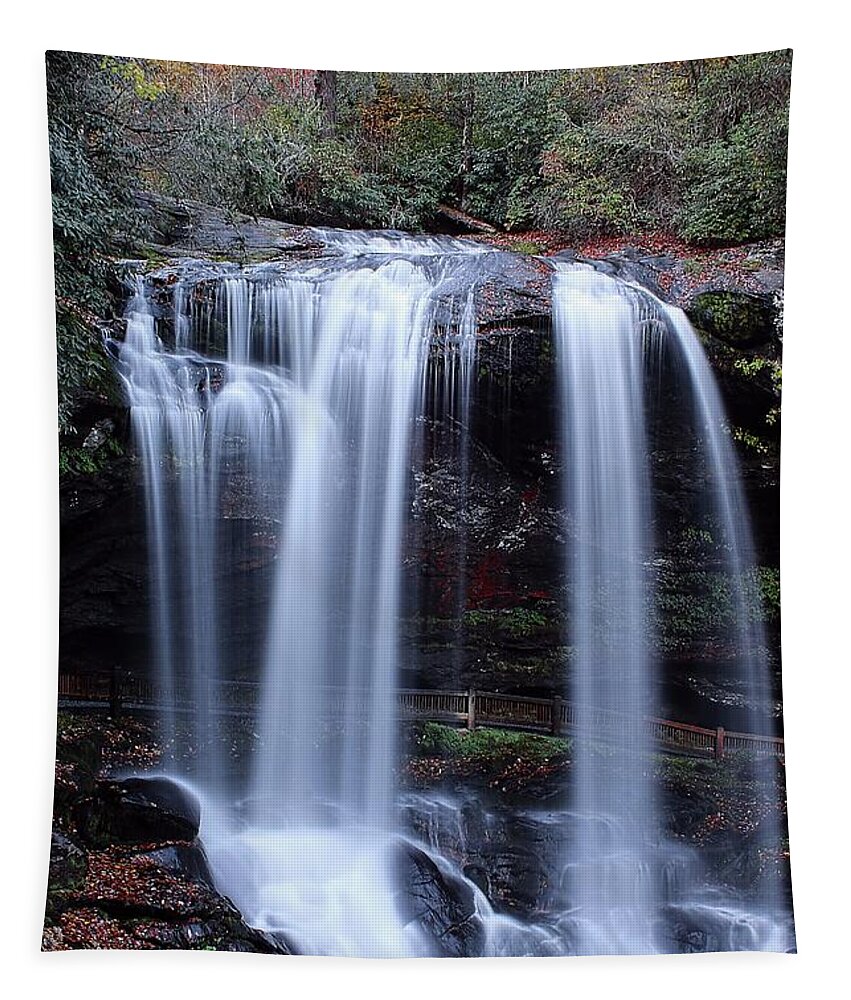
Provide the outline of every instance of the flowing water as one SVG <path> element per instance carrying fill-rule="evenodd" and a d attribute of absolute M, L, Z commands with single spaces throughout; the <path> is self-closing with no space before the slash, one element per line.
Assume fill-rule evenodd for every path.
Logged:
<path fill-rule="evenodd" d="M 568 570 L 573 596 L 571 611 L 574 681 L 568 695 L 589 722 L 596 709 L 617 713 L 622 719 L 625 751 L 614 774 L 602 772 L 601 759 L 588 742 L 578 741 L 572 803 L 577 813 L 590 819 L 581 825 L 574 859 L 569 866 L 570 894 L 576 908 L 577 948 L 584 953 L 634 954 L 654 951 L 655 914 L 660 903 L 648 876 L 650 844 L 659 836 L 654 783 L 646 762 L 653 748 L 641 722 L 651 711 L 650 695 L 655 682 L 648 625 L 653 583 L 646 569 L 652 549 L 644 398 L 644 355 L 638 302 L 625 287 L 591 269 L 567 266 L 557 268 L 553 281 L 553 323 L 561 374 L 563 431 L 566 454 L 567 506 L 575 518 Z"/>
<path fill-rule="evenodd" d="M 752 695 L 769 687 L 769 669 L 757 595 L 749 584 L 755 567 L 748 516 L 720 394 L 700 343 L 683 311 L 660 302 L 644 290 L 583 265 L 556 264 L 553 282 L 553 320 L 562 389 L 563 442 L 566 452 L 566 506 L 574 518 L 567 571 L 571 587 L 572 680 L 567 695 L 589 728 L 616 719 L 620 754 L 615 768 L 590 740 L 577 741 L 571 803 L 577 827 L 565 868 L 569 908 L 566 918 L 574 947 L 581 954 L 646 954 L 663 950 L 672 925 L 704 927 L 706 914 L 713 912 L 713 927 L 705 932 L 717 948 L 745 947 L 756 950 L 785 950 L 793 940 L 780 899 L 769 889 L 754 910 L 726 897 L 706 901 L 706 877 L 697 857 L 665 838 L 651 765 L 653 744 L 642 719 L 653 714 L 652 694 L 658 683 L 657 638 L 653 633 L 653 540 L 645 386 L 664 349 L 673 353 L 682 371 L 699 433 L 698 444 L 709 479 L 710 508 L 721 527 L 726 579 L 731 583 L 737 677 Z M 779 843 L 780 831 L 774 816 L 762 823 L 766 843 Z M 752 759 L 753 776 L 776 762 Z M 758 731 L 763 721 L 753 714 L 750 731 Z"/>
<path fill-rule="evenodd" d="M 120 357 L 144 481 L 151 568 L 150 606 L 164 739 L 178 760 L 192 759 L 191 782 L 204 803 L 201 835 L 218 883 L 252 924 L 282 936 L 300 953 L 393 957 L 434 953 L 434 942 L 400 905 L 400 857 L 412 848 L 398 812 L 396 703 L 403 544 L 419 424 L 431 398 L 438 420 L 453 427 L 459 482 L 456 510 L 461 524 L 454 616 L 462 621 L 466 606 L 466 511 L 477 357 L 476 280 L 445 293 L 456 263 L 485 252 L 475 242 L 320 230 L 340 259 L 293 268 L 184 265 L 177 279 L 168 316 L 141 277 L 134 285 Z M 544 882 L 555 887 L 525 919 L 498 914 L 483 889 L 461 873 L 472 849 L 467 834 L 447 833 L 454 804 L 417 803 L 416 843 L 427 848 L 441 877 L 463 889 L 474 902 L 478 954 L 644 953 L 665 950 L 666 927 L 697 925 L 710 947 L 778 948 L 788 943 L 771 912 L 755 911 L 707 890 L 696 858 L 664 841 L 649 763 L 652 748 L 639 721 L 649 713 L 657 671 L 651 634 L 653 537 L 644 392 L 646 370 L 663 336 L 674 344 L 697 413 L 716 511 L 727 529 L 730 578 L 744 582 L 753 562 L 747 517 L 718 394 L 699 344 L 683 314 L 591 268 L 557 266 L 553 278 L 553 321 L 562 396 L 565 504 L 573 520 L 567 576 L 571 584 L 572 699 L 590 726 L 597 716 L 619 718 L 622 766 L 603 775 L 589 743 L 577 741 L 572 797 L 565 810 L 529 820 L 566 833 L 548 862 Z M 268 524 L 273 556 L 259 698 L 248 770 L 230 767 L 222 721 L 233 710 L 234 668 L 220 652 L 238 613 L 222 569 L 232 557 L 234 511 L 245 505 Z M 765 682 L 764 639 L 752 623 L 744 584 L 736 588 L 742 673 L 749 684 Z"/>

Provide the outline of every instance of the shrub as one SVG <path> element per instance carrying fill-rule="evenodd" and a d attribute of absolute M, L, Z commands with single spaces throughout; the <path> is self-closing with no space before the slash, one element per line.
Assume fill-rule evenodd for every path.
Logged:
<path fill-rule="evenodd" d="M 689 181 L 680 218 L 680 230 L 685 237 L 694 242 L 740 242 L 763 239 L 782 233 L 785 223 L 785 202 L 787 123 L 785 111 L 762 111 L 745 118 L 727 137 L 694 148 L 685 159 L 685 174 Z"/>

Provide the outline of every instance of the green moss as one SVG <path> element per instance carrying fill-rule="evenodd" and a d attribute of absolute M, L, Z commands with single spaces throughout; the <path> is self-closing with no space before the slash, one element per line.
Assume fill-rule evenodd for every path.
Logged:
<path fill-rule="evenodd" d="M 142 244 L 136 251 L 139 255 L 140 259 L 144 261 L 146 266 L 146 270 L 153 270 L 164 266 L 170 263 L 170 258 L 148 245 Z"/>
<path fill-rule="evenodd" d="M 475 759 L 480 762 L 496 760 L 509 757 L 540 761 L 568 753 L 572 740 L 498 729 L 480 728 L 473 731 L 461 730 L 436 723 L 425 723 L 415 738 L 415 745 L 420 755 L 434 755 L 454 758 Z"/>
<path fill-rule="evenodd" d="M 493 663 L 488 661 L 487 668 L 489 673 L 503 674 L 537 681 L 558 678 L 570 655 L 570 651 L 567 647 L 559 646 L 546 655 L 509 659 L 500 659 Z"/>
<path fill-rule="evenodd" d="M 495 629 L 506 633 L 515 638 L 524 638 L 552 627 L 550 620 L 540 611 L 521 607 L 499 610 L 474 610 L 465 612 L 463 622 L 465 626 L 475 629 Z"/>
<path fill-rule="evenodd" d="M 541 244 L 530 241 L 518 241 L 511 244 L 510 248 L 513 252 L 533 256 L 542 254 L 545 248 Z"/>
<path fill-rule="evenodd" d="M 773 335 L 774 329 L 771 309 L 768 303 L 761 298 L 747 293 L 718 290 L 712 290 L 697 294 L 688 309 L 689 316 L 695 326 L 715 337 L 735 346 L 745 346 L 766 341 Z"/>
<path fill-rule="evenodd" d="M 737 589 L 733 578 L 721 569 L 722 550 L 719 541 L 707 530 L 689 528 L 678 534 L 669 550 L 669 557 L 660 568 L 657 580 L 658 610 L 657 630 L 664 649 L 672 651 L 682 648 L 689 642 L 724 637 L 736 625 L 738 610 Z M 771 566 L 758 566 L 744 576 L 742 584 L 748 621 L 763 624 L 775 621 L 779 615 L 779 569 Z"/>

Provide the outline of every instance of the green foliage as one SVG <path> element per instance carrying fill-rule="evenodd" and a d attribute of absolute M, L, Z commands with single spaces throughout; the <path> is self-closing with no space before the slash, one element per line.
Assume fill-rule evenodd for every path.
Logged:
<path fill-rule="evenodd" d="M 144 101 L 154 101 L 164 93 L 163 85 L 150 79 L 146 73 L 144 67 L 135 59 L 121 59 L 113 57 L 104 57 L 101 61 L 101 68 L 128 83 L 137 97 Z"/>
<path fill-rule="evenodd" d="M 109 286 L 111 267 L 109 256 L 134 227 L 130 203 L 135 155 L 112 108 L 115 95 L 113 70 L 104 68 L 99 57 L 76 53 L 48 52 L 47 57 L 48 100 L 54 240 L 58 357 L 59 425 L 62 436 L 73 433 L 74 408 L 82 392 L 109 392 L 112 374 L 103 351 L 96 317 L 108 315 L 111 309 Z"/>
<path fill-rule="evenodd" d="M 785 107 L 777 110 L 765 110 L 745 117 L 726 137 L 693 147 L 685 157 L 684 168 L 688 183 L 680 216 L 680 229 L 685 237 L 694 242 L 742 242 L 767 238 L 782 233 L 785 225 L 786 151 L 788 137 L 787 111 Z"/>
<path fill-rule="evenodd" d="M 111 434 L 101 447 L 94 451 L 85 447 L 77 447 L 67 444 L 60 449 L 59 460 L 59 468 L 60 476 L 73 475 L 92 475 L 102 471 L 109 461 L 116 456 L 123 453 L 122 445 Z"/>
<path fill-rule="evenodd" d="M 503 631 L 516 638 L 525 638 L 541 630 L 548 628 L 550 624 L 546 616 L 539 611 L 522 607 L 517 607 L 501 610 L 473 610 L 465 612 L 463 620 L 465 625 L 475 628 L 497 629 Z"/>
<path fill-rule="evenodd" d="M 685 237 L 696 242 L 731 242 L 760 239 L 782 234 L 785 223 L 786 158 L 791 52 L 785 51 L 711 61 L 700 76 L 695 93 L 692 129 L 694 138 L 684 153 L 682 169 L 685 184 L 679 228 Z"/>
<path fill-rule="evenodd" d="M 761 356 L 753 356 L 755 357 L 737 358 L 732 367 L 750 379 L 766 369 L 770 373 L 773 384 L 780 388 L 782 377 L 781 365 L 778 361 Z"/>
<path fill-rule="evenodd" d="M 439 228 L 443 204 L 506 228 L 549 227 L 576 238 L 673 225 L 689 240 L 708 242 L 758 239 L 783 233 L 790 52 L 777 52 L 696 62 L 572 71 L 457 74 L 325 73 L 331 92 L 320 94 L 311 71 L 280 71 L 51 52 L 47 58 L 59 352 L 59 424 L 64 438 L 74 434 L 74 414 L 81 396 L 113 392 L 112 373 L 102 350 L 98 324 L 115 309 L 110 292 L 111 258 L 127 249 L 137 225 L 131 194 L 139 187 L 296 222 L 372 227 Z M 536 238 L 518 243 L 518 252 L 536 253 Z"/>
<path fill-rule="evenodd" d="M 522 207 L 530 186 L 534 187 L 539 171 L 541 154 L 553 134 L 553 121 L 549 113 L 549 96 L 554 83 L 551 74 L 482 74 L 473 78 L 470 108 L 472 117 L 471 148 L 463 192 L 464 208 L 472 214 L 498 225 L 522 223 Z"/>
<path fill-rule="evenodd" d="M 491 761 L 509 757 L 540 761 L 564 754 L 569 750 L 571 740 L 499 729 L 481 728 L 470 731 L 457 729 L 436 723 L 425 723 L 414 740 L 419 754 Z"/>
<path fill-rule="evenodd" d="M 624 231 L 638 223 L 638 211 L 627 186 L 605 166 L 605 144 L 597 143 L 593 130 L 569 127 L 548 151 L 542 172 L 545 183 L 534 189 L 528 209 L 528 217 L 537 224 L 550 228 L 566 229 L 576 236 L 584 236 Z"/>
<path fill-rule="evenodd" d="M 771 450 L 770 444 L 766 441 L 744 428 L 736 426 L 731 427 L 731 434 L 734 440 L 743 445 L 748 449 L 756 454 L 763 455 L 769 454 Z"/>
<path fill-rule="evenodd" d="M 561 227 L 578 236 L 649 226 L 674 227 L 687 239 L 697 242 L 732 242 L 759 239 L 782 234 L 784 227 L 790 52 L 778 52 L 693 63 L 677 63 L 567 73 L 557 88 L 551 106 L 560 122 L 542 155 L 539 181 L 525 182 L 523 199 L 512 206 L 513 217 L 539 225 Z"/>
<path fill-rule="evenodd" d="M 780 616 L 780 573 L 778 567 L 759 566 L 755 571 L 763 611 L 766 621 L 776 621 Z"/>
<path fill-rule="evenodd" d="M 778 52 L 709 61 L 559 72 L 459 74 L 324 73 L 333 95 L 320 95 L 314 73 L 55 54 L 84 71 L 75 101 L 85 111 L 88 135 L 105 137 L 121 162 L 128 137 L 144 183 L 167 194 L 210 201 L 236 210 L 302 221 L 364 226 L 433 227 L 444 203 L 507 229 L 545 225 L 580 237 L 676 223 L 681 233 L 697 241 L 749 239 L 782 232 L 790 54 Z"/>
<path fill-rule="evenodd" d="M 669 558 L 660 567 L 657 583 L 658 627 L 664 647 L 675 649 L 698 637 L 703 639 L 722 638 L 738 623 L 738 594 L 743 597 L 748 622 L 767 624 L 777 621 L 780 613 L 779 569 L 769 566 L 756 566 L 738 583 L 723 570 L 723 553 L 720 543 L 706 530 L 688 528 L 679 534 L 670 547 Z"/>

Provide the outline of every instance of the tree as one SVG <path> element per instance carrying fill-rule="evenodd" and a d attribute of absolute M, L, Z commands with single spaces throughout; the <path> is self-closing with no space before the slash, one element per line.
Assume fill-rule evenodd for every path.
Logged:
<path fill-rule="evenodd" d="M 135 152 L 128 138 L 126 126 L 114 113 L 116 90 L 114 77 L 97 55 L 49 51 L 46 58 L 53 217 L 59 390 L 59 429 L 63 439 L 74 433 L 74 410 L 84 392 L 108 392 L 113 382 L 97 328 L 97 319 L 111 312 L 109 282 L 114 272 L 109 256 L 118 249 L 136 224 L 131 198 L 136 183 Z"/>
<path fill-rule="evenodd" d="M 337 123 L 337 71 L 321 70 L 316 72 L 315 81 L 315 90 L 316 98 L 322 111 L 323 123 L 322 133 L 326 137 L 332 137 L 336 131 Z"/>

